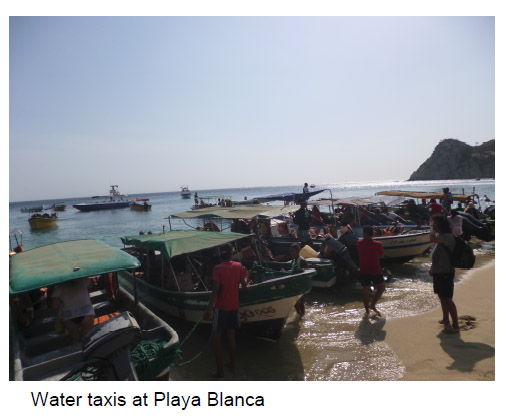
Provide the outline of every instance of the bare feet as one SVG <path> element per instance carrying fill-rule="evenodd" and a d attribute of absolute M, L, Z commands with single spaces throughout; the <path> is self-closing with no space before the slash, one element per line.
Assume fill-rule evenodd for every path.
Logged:
<path fill-rule="evenodd" d="M 380 317 L 382 316 L 380 312 L 377 310 L 376 306 L 371 306 L 371 309 L 375 312 L 376 316 Z"/>

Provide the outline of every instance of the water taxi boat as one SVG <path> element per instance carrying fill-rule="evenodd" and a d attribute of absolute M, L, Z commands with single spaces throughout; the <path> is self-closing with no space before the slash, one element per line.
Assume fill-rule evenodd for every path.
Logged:
<path fill-rule="evenodd" d="M 191 191 L 189 190 L 188 186 L 182 186 L 181 189 L 180 194 L 183 199 L 190 199 L 191 195 Z"/>
<path fill-rule="evenodd" d="M 59 203 L 55 203 L 50 207 L 55 211 L 65 211 L 66 208 L 66 204 L 60 202 Z"/>
<path fill-rule="evenodd" d="M 203 319 L 211 294 L 211 277 L 213 266 L 219 262 L 219 247 L 227 243 L 235 245 L 238 254 L 251 249 L 253 236 L 238 233 L 185 230 L 157 234 L 133 236 L 122 238 L 126 250 L 141 259 L 142 269 L 133 273 L 121 273 L 119 277 L 121 285 L 131 290 L 137 289 L 141 301 L 161 315 L 180 318 L 186 321 L 211 323 Z M 279 339 L 287 318 L 300 298 L 311 290 L 312 276 L 317 273 L 312 269 L 292 273 L 272 271 L 247 261 L 243 258 L 242 263 L 250 268 L 251 285 L 240 289 L 240 306 L 239 313 L 244 332 L 272 339 Z"/>
<path fill-rule="evenodd" d="M 85 212 L 101 210 L 105 210 L 123 208 L 128 208 L 131 202 L 126 199 L 126 195 L 120 194 L 117 189 L 119 185 L 111 185 L 111 188 L 109 192 L 109 199 L 100 202 L 92 203 L 86 203 L 74 204 L 73 207 L 81 211 Z"/>
<path fill-rule="evenodd" d="M 153 205 L 149 204 L 148 205 L 149 198 L 137 198 L 133 200 L 132 200 L 130 204 L 130 209 L 132 210 L 144 212 L 142 211 L 150 211 Z"/>
<path fill-rule="evenodd" d="M 34 214 L 30 217 L 28 221 L 32 230 L 41 230 L 53 228 L 57 226 L 57 216 L 55 213 L 51 214 Z"/>
<path fill-rule="evenodd" d="M 118 273 L 138 267 L 139 263 L 137 259 L 122 251 L 95 240 L 79 240 L 52 244 L 16 254 L 10 257 L 9 289 L 10 293 L 10 380 L 150 380 L 166 378 L 177 355 L 179 342 L 177 333 L 145 306 L 118 284 Z M 69 284 L 78 279 L 88 279 L 90 296 L 95 312 L 95 327 L 86 335 L 81 343 L 72 343 L 70 336 L 58 323 L 57 311 L 51 307 L 47 295 L 56 285 Z"/>

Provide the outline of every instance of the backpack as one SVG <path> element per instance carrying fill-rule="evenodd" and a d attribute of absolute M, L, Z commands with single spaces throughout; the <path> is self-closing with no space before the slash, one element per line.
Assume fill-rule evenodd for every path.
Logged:
<path fill-rule="evenodd" d="M 454 267 L 461 268 L 465 268 L 469 269 L 473 267 L 475 262 L 475 256 L 473 250 L 467 242 L 461 237 L 455 237 L 455 245 L 453 251 L 452 251 L 447 247 L 443 245 L 444 249 L 449 253 L 451 262 Z"/>

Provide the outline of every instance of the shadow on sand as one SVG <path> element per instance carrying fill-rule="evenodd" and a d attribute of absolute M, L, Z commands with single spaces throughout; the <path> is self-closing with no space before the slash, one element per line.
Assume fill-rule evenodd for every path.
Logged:
<path fill-rule="evenodd" d="M 387 320 L 383 317 L 370 318 L 364 317 L 361 321 L 355 332 L 355 338 L 359 339 L 363 345 L 368 345 L 374 342 L 379 341 L 384 341 L 386 336 L 386 332 L 383 328 Z"/>
<path fill-rule="evenodd" d="M 461 339 L 460 334 L 446 334 L 442 332 L 437 335 L 440 340 L 440 344 L 442 348 L 454 361 L 447 369 L 452 370 L 457 370 L 463 372 L 469 372 L 473 370 L 476 363 L 484 359 L 492 357 L 495 355 L 495 348 L 487 344 L 474 342 L 466 342 Z"/>

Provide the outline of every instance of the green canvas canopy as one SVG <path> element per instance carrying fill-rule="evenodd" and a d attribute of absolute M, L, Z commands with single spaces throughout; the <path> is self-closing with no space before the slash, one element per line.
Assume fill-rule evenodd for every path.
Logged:
<path fill-rule="evenodd" d="M 182 230 L 180 231 L 173 231 L 157 234 L 153 234 L 125 237 L 122 238 L 123 243 L 127 245 L 132 245 L 136 247 L 151 250 L 158 250 L 169 260 L 173 257 L 178 255 L 196 252 L 201 250 L 215 247 L 241 239 L 248 237 L 248 235 L 239 233 L 227 232 L 219 232 L 188 230 Z"/>
<path fill-rule="evenodd" d="M 57 243 L 33 249 L 10 256 L 10 268 L 9 285 L 11 294 L 21 293 L 76 279 L 128 269 L 140 267 L 140 263 L 136 258 L 116 248 L 111 247 L 97 240 L 77 240 Z"/>

